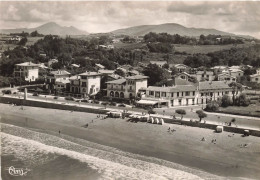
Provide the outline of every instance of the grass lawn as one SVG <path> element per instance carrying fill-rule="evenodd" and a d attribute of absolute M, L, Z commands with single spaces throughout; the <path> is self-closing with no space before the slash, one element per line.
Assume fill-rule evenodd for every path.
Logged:
<path fill-rule="evenodd" d="M 231 106 L 224 108 L 222 107 L 218 110 L 225 113 L 229 113 L 243 115 L 247 115 L 256 116 L 260 117 L 260 103 L 256 103 L 258 104 L 252 104 L 246 107 L 240 106 L 242 107 L 236 106 Z"/>

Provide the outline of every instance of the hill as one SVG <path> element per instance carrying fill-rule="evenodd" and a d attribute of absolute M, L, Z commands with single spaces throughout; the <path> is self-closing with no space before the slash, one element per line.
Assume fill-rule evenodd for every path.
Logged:
<path fill-rule="evenodd" d="M 120 29 L 110 32 L 116 35 L 123 35 L 138 36 L 142 36 L 150 32 L 161 33 L 166 32 L 164 33 L 173 34 L 178 34 L 182 36 L 199 36 L 202 34 L 207 35 L 211 34 L 220 35 L 234 35 L 234 34 L 221 31 L 214 29 L 193 28 L 188 28 L 178 24 L 172 23 L 165 23 L 167 24 L 153 25 L 144 25 L 131 27 L 123 29 Z"/>
<path fill-rule="evenodd" d="M 1 29 L 0 32 L 3 33 L 21 33 L 22 31 L 30 33 L 36 30 L 41 34 L 47 35 L 49 34 L 62 36 L 71 35 L 87 35 L 88 33 L 88 32 L 80 30 L 72 26 L 68 27 L 64 26 L 61 26 L 54 22 L 51 22 L 47 23 L 35 28 L 29 28 L 11 29 Z"/>

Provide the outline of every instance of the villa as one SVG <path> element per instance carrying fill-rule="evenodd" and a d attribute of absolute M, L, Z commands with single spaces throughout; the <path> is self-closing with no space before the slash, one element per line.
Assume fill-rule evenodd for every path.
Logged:
<path fill-rule="evenodd" d="M 25 63 L 15 64 L 14 75 L 14 77 L 20 77 L 26 81 L 27 81 L 31 82 L 36 80 L 38 78 L 39 70 L 39 65 L 37 64 L 35 64 L 31 62 L 23 62 Z"/>

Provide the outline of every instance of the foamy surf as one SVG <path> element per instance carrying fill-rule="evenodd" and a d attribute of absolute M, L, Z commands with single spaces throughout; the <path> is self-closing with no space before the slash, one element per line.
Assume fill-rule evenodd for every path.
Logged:
<path fill-rule="evenodd" d="M 31 163 L 32 165 L 36 163 L 43 164 L 49 160 L 48 158 L 53 158 L 58 155 L 64 155 L 70 158 L 72 158 L 84 163 L 87 163 L 90 168 L 97 170 L 100 175 L 101 179 L 202 179 L 197 175 L 173 168 L 176 164 L 162 160 L 155 159 L 157 158 L 146 158 L 142 156 L 117 150 L 105 146 L 89 143 L 91 147 L 87 147 L 88 142 L 84 140 L 85 144 L 81 145 L 52 135 L 37 132 L 23 128 L 6 124 L 2 124 L 2 129 L 4 133 L 2 133 L 2 154 L 11 154 L 20 159 Z M 219 177 L 211 175 L 208 179 L 219 179 Z M 154 162 L 161 162 L 161 164 L 155 163 Z M 153 159 L 153 162 L 148 160 Z"/>

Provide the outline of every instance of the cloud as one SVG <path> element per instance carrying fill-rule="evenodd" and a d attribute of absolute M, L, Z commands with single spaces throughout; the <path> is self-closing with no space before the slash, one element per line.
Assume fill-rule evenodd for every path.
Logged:
<path fill-rule="evenodd" d="M 260 19 L 260 2 L 248 2 L 232 1 L 226 2 L 222 1 L 218 2 L 211 2 L 197 1 L 193 2 L 189 1 L 180 2 L 180 1 L 169 2 L 165 1 L 161 2 L 134 1 L 104 2 L 99 1 L 95 2 L 88 1 L 68 2 L 56 1 L 58 2 L 6 2 L 0 1 L 0 21 L 1 27 L 8 28 L 16 28 L 25 27 L 29 28 L 41 25 L 48 22 L 53 21 L 65 26 L 74 26 L 89 32 L 106 32 L 121 28 L 140 25 L 150 24 L 177 23 L 188 27 L 205 28 L 212 28 L 233 33 L 257 35 L 260 39 L 259 33 Z"/>

